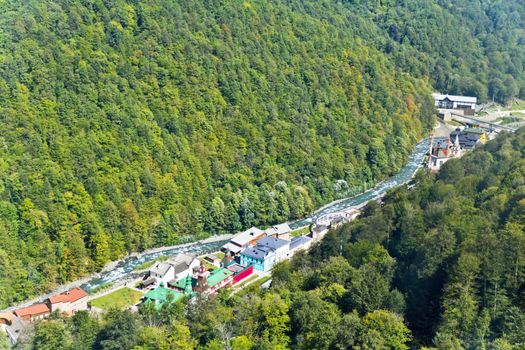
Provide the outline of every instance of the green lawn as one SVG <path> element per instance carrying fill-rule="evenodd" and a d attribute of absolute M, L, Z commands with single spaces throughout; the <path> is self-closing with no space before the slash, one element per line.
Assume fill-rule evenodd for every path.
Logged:
<path fill-rule="evenodd" d="M 291 235 L 294 236 L 299 236 L 307 234 L 310 232 L 310 226 L 305 226 L 291 232 Z"/>
<path fill-rule="evenodd" d="M 124 309 L 129 307 L 139 302 L 140 298 L 144 295 L 141 292 L 127 288 L 122 288 L 111 293 L 98 298 L 91 301 L 90 304 L 95 307 L 106 310 L 113 308 Z"/>
<path fill-rule="evenodd" d="M 525 101 L 519 100 L 517 101 L 512 101 L 509 105 L 502 109 L 505 110 L 521 110 L 525 109 Z"/>
<path fill-rule="evenodd" d="M 237 293 L 238 296 L 244 296 L 250 294 L 255 294 L 259 292 L 261 285 L 265 283 L 267 281 L 273 277 L 270 276 L 264 276 L 244 288 Z"/>
<path fill-rule="evenodd" d="M 199 259 L 202 265 L 204 265 L 205 268 L 209 270 L 213 270 L 217 269 L 217 266 L 214 265 L 210 263 L 203 258 Z"/>

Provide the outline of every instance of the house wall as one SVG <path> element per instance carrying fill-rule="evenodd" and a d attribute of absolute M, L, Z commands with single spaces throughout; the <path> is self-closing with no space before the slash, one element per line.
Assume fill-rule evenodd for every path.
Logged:
<path fill-rule="evenodd" d="M 162 275 L 157 273 L 153 273 L 152 271 L 151 275 L 159 280 L 159 282 L 163 282 L 166 284 L 170 281 L 171 281 L 176 278 L 175 277 L 174 269 L 171 266 L 166 273 L 167 274 Z"/>
<path fill-rule="evenodd" d="M 233 277 L 233 282 L 236 283 L 240 282 L 241 281 L 247 277 L 253 274 L 253 266 L 248 266 L 247 268 L 243 270 L 239 273 Z"/>
<path fill-rule="evenodd" d="M 277 263 L 287 259 L 289 251 L 289 244 L 285 245 L 286 246 L 281 247 L 275 251 L 275 263 Z"/>
<path fill-rule="evenodd" d="M 229 276 L 214 286 L 209 288 L 207 291 L 210 294 L 216 293 L 219 289 L 224 288 L 232 284 L 233 284 L 233 276 L 231 275 Z"/>
<path fill-rule="evenodd" d="M 193 274 L 193 270 L 199 267 L 200 266 L 200 262 L 198 259 L 194 259 L 191 263 L 187 270 L 186 270 L 174 275 L 174 277 L 170 279 L 170 281 L 173 280 L 179 281 L 180 279 L 185 278 L 189 275 L 191 275 Z"/>
<path fill-rule="evenodd" d="M 30 321 L 34 321 L 41 320 L 50 315 L 49 314 L 47 311 L 46 313 L 31 315 L 27 317 Z M 22 319 L 26 320 L 26 318 L 24 318 Z"/>
<path fill-rule="evenodd" d="M 67 311 L 66 308 L 66 303 L 57 303 L 53 304 L 48 301 L 48 305 L 50 308 L 51 312 L 58 311 L 62 312 Z"/>
<path fill-rule="evenodd" d="M 241 255 L 241 265 L 247 267 L 252 264 L 255 270 L 256 269 L 262 271 L 267 271 L 271 269 L 275 263 L 275 256 L 273 255 L 268 256 L 266 259 L 256 259 L 254 258 Z"/>
<path fill-rule="evenodd" d="M 69 304 L 71 305 L 70 310 L 71 311 L 75 312 L 80 311 L 88 310 L 87 300 L 87 296 L 83 298 Z"/>

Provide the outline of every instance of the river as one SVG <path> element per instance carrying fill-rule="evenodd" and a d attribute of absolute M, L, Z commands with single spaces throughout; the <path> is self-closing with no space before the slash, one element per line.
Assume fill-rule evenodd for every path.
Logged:
<path fill-rule="evenodd" d="M 393 188 L 406 183 L 410 181 L 417 171 L 422 165 L 426 155 L 429 151 L 430 143 L 429 139 L 425 139 L 416 145 L 408 160 L 406 165 L 395 175 L 384 181 L 378 184 L 373 188 L 355 196 L 336 201 L 318 210 L 308 217 L 294 222 L 289 225 L 293 228 L 296 228 L 308 225 L 312 223 L 318 218 L 326 214 L 337 212 L 364 204 L 372 199 L 383 196 L 387 191 Z"/>
<path fill-rule="evenodd" d="M 421 166 L 429 148 L 429 140 L 425 139 L 417 144 L 410 156 L 407 163 L 397 174 L 386 180 L 380 183 L 373 188 L 363 193 L 356 196 L 336 201 L 325 206 L 308 217 L 294 222 L 289 225 L 294 228 L 308 225 L 321 216 L 330 213 L 336 212 L 353 207 L 358 206 L 372 199 L 384 195 L 388 190 L 405 183 L 409 182 Z M 215 251 L 227 241 L 221 240 L 216 242 L 190 244 L 165 250 L 146 253 L 139 256 L 134 256 L 123 259 L 112 268 L 102 272 L 95 277 L 81 285 L 88 292 L 102 285 L 116 282 L 128 276 L 138 266 L 144 263 L 158 258 L 164 256 L 171 256 L 183 252 L 191 253 L 199 255 Z"/>

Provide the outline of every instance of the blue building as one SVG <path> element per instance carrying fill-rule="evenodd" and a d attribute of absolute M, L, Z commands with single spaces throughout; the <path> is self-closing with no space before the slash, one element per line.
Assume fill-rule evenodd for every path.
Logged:
<path fill-rule="evenodd" d="M 272 248 L 264 246 L 258 246 L 254 247 L 250 247 L 245 249 L 241 252 L 240 261 L 241 265 L 245 267 L 253 265 L 255 269 L 262 271 L 268 271 L 274 266 L 275 262 L 275 252 Z"/>

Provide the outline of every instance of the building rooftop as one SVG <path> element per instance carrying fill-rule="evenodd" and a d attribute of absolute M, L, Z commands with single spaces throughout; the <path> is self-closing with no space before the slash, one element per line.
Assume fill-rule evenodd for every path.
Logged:
<path fill-rule="evenodd" d="M 59 295 L 51 296 L 49 300 L 51 304 L 62 303 L 74 302 L 88 296 L 88 293 L 83 290 L 84 289 L 79 288 L 75 288 L 68 291 Z"/>
<path fill-rule="evenodd" d="M 14 316 L 11 312 L 8 312 L 4 313 L 0 313 L 0 325 L 3 324 L 11 325 L 13 321 Z"/>
<path fill-rule="evenodd" d="M 298 237 L 293 237 L 290 243 L 290 250 L 296 249 L 297 248 L 313 240 L 311 238 L 307 236 L 296 236 Z"/>
<path fill-rule="evenodd" d="M 261 230 L 255 227 L 251 227 L 251 228 L 238 234 L 231 239 L 230 241 L 235 244 L 242 247 L 247 245 L 248 244 L 252 241 L 257 239 L 263 235 L 264 235 L 264 231 Z"/>
<path fill-rule="evenodd" d="M 187 287 L 188 281 L 188 279 L 187 278 L 183 278 L 177 281 L 172 281 L 168 283 L 168 284 L 181 289 L 183 290 Z M 195 278 L 191 278 L 190 280 L 192 285 L 192 289 L 196 284 L 196 280 Z"/>
<path fill-rule="evenodd" d="M 206 260 L 211 261 L 220 261 L 221 259 L 215 255 L 213 254 L 208 254 L 205 258 Z"/>
<path fill-rule="evenodd" d="M 233 272 L 227 269 L 223 268 L 218 268 L 220 269 L 213 270 L 210 274 L 207 279 L 207 284 L 211 287 L 212 287 L 219 283 L 230 276 L 233 275 Z"/>
<path fill-rule="evenodd" d="M 187 270 L 194 261 L 195 259 L 196 261 L 196 256 L 189 254 L 183 253 L 179 253 L 178 255 L 166 261 L 174 267 L 176 275 L 177 274 Z"/>
<path fill-rule="evenodd" d="M 169 298 L 170 294 L 173 298 L 173 301 L 177 301 L 183 297 L 183 294 L 175 290 L 172 290 L 168 288 L 161 286 L 150 291 L 144 295 L 144 298 L 150 300 L 157 301 L 161 303 L 165 301 Z"/>
<path fill-rule="evenodd" d="M 486 132 L 486 131 L 480 128 L 466 128 L 462 131 L 466 133 L 485 134 Z"/>
<path fill-rule="evenodd" d="M 435 100 L 444 100 L 448 98 L 451 101 L 460 102 L 473 103 L 477 103 L 477 97 L 464 96 L 443 94 L 439 94 L 435 93 L 437 94 L 433 94 Z"/>
<path fill-rule="evenodd" d="M 290 244 L 290 242 L 286 240 L 281 239 L 272 237 L 262 237 L 257 243 L 257 247 L 268 247 L 271 249 L 276 250 L 280 248 Z"/>
<path fill-rule="evenodd" d="M 230 251 L 234 253 L 235 254 L 239 253 L 242 249 L 243 248 L 233 243 L 229 242 L 222 247 L 222 248 L 228 251 Z"/>
<path fill-rule="evenodd" d="M 166 262 L 160 262 L 156 264 L 150 269 L 150 273 L 154 273 L 163 276 L 167 273 L 172 266 L 170 263 Z"/>
<path fill-rule="evenodd" d="M 286 223 L 282 223 L 284 224 L 275 225 L 265 230 L 265 232 L 268 236 L 277 235 L 282 235 L 291 232 L 292 230 L 288 224 Z"/>
<path fill-rule="evenodd" d="M 233 263 L 229 265 L 226 268 L 231 271 L 235 274 L 237 274 L 247 268 L 241 265 L 236 263 Z"/>
<path fill-rule="evenodd" d="M 241 255 L 257 259 L 264 259 L 274 254 L 274 250 L 268 247 L 261 246 L 258 246 L 254 247 L 249 247 L 242 251 Z"/>
<path fill-rule="evenodd" d="M 28 316 L 45 314 L 50 312 L 48 305 L 44 303 L 39 303 L 41 304 L 35 304 L 28 307 L 23 308 L 19 309 L 14 312 L 16 316 L 21 317 Z"/>

